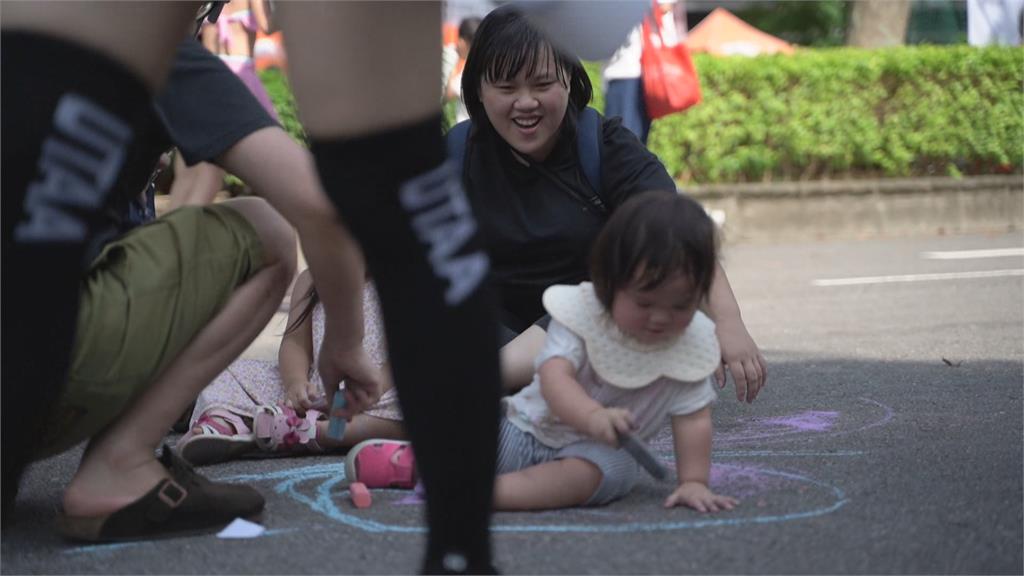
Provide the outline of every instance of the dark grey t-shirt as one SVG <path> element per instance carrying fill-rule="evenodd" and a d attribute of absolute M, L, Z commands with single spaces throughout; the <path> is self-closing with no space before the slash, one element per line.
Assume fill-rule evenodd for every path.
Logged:
<path fill-rule="evenodd" d="M 606 215 L 571 194 L 567 187 L 576 190 L 581 198 L 587 198 L 589 185 L 580 170 L 574 129 L 565 131 L 549 157 L 539 165 L 525 166 L 513 157 L 510 146 L 486 123 L 471 138 L 467 149 L 465 173 L 468 195 L 473 203 L 490 252 L 493 278 L 500 297 L 502 324 L 519 333 L 545 314 L 540 300 L 544 289 L 554 284 L 575 284 L 587 279 L 590 247 L 606 220 Z M 675 184 L 660 161 L 629 131 L 623 127 L 619 118 L 602 119 L 600 197 L 611 211 L 635 194 L 652 189 L 675 190 Z"/>
<path fill-rule="evenodd" d="M 188 165 L 206 161 L 211 162 L 240 140 L 259 129 L 277 125 L 245 85 L 218 57 L 207 50 L 195 39 L 187 39 L 179 43 L 165 89 L 154 101 L 153 111 L 163 128 L 134 146 L 127 161 L 128 176 L 122 181 L 126 184 L 114 193 L 114 202 L 108 213 L 106 231 L 101 233 L 89 257 L 94 258 L 106 243 L 153 217 L 150 190 L 147 198 L 140 197 L 161 153 L 173 146 L 177 147 Z"/>
<path fill-rule="evenodd" d="M 187 164 L 192 165 L 204 161 L 214 161 L 218 156 L 244 137 L 262 128 L 277 125 L 276 121 L 267 113 L 245 85 L 219 58 L 208 51 L 196 40 L 190 39 L 179 44 L 168 82 L 164 90 L 156 100 L 156 108 L 171 141 L 181 152 Z"/>

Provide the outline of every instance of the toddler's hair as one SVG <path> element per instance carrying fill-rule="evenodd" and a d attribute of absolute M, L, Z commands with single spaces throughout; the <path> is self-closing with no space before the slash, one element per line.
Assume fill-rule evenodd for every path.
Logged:
<path fill-rule="evenodd" d="M 643 289 L 653 288 L 677 271 L 691 281 L 701 299 L 707 296 L 715 273 L 717 258 L 717 237 L 714 224 L 701 205 L 692 199 L 676 192 L 657 190 L 642 193 L 628 200 L 613 212 L 592 247 L 590 271 L 596 294 L 605 309 L 610 312 L 615 293 L 637 279 Z"/>

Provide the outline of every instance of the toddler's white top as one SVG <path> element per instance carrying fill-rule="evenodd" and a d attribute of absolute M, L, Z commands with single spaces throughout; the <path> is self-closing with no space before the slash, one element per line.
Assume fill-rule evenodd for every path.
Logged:
<path fill-rule="evenodd" d="M 709 363 L 703 355 L 718 352 L 713 325 L 702 313 L 680 338 L 688 342 L 697 339 L 701 344 L 696 357 L 680 361 L 696 379 L 689 382 L 651 372 L 652 376 L 645 385 L 624 387 L 613 384 L 598 374 L 588 355 L 588 342 L 582 337 L 558 320 L 564 311 L 549 305 L 551 300 L 546 292 L 545 303 L 552 316 L 544 346 L 535 361 L 535 370 L 550 358 L 560 357 L 569 361 L 576 370 L 576 378 L 586 393 L 603 406 L 625 408 L 632 413 L 636 426 L 635 433 L 643 439 L 649 439 L 659 432 L 669 416 L 691 414 L 710 404 L 717 396 L 711 376 L 718 362 Z M 531 384 L 516 394 L 504 400 L 506 416 L 514 425 L 537 438 L 542 443 L 555 449 L 589 437 L 560 421 L 551 411 L 541 393 L 539 377 L 536 373 Z M 569 289 L 578 290 L 577 294 L 593 295 L 592 286 L 586 282 L 579 286 L 550 288 L 565 295 Z M 585 297 L 578 308 L 592 314 L 601 312 Z M 620 334 L 605 334 L 602 345 L 622 341 Z M 607 330 L 618 330 L 611 324 L 594 317 L 591 326 L 609 326 Z M 656 365 L 662 352 L 652 350 L 644 353 Z M 680 347 L 670 345 L 661 349 L 679 354 Z M 636 348 L 623 351 L 628 356 L 637 354 Z M 713 345 L 706 341 L 710 338 L 715 341 Z"/>

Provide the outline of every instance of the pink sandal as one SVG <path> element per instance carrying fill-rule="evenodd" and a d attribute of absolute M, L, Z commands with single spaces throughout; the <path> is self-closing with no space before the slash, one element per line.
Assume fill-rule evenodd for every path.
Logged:
<path fill-rule="evenodd" d="M 322 452 L 322 448 L 316 441 L 317 428 L 316 423 L 323 413 L 316 410 L 307 410 L 304 416 L 299 416 L 293 408 L 282 406 L 260 406 L 254 416 L 254 436 L 257 445 L 262 451 L 291 453 Z"/>
<path fill-rule="evenodd" d="M 218 463 L 237 458 L 256 449 L 252 432 L 241 416 L 226 409 L 214 408 L 204 412 L 175 445 L 175 449 L 182 458 L 195 466 Z"/>
<path fill-rule="evenodd" d="M 350 482 L 361 482 L 369 488 L 399 488 L 410 489 L 415 486 L 417 479 L 414 454 L 410 443 L 406 441 L 371 439 L 356 444 L 348 453 L 346 459 L 346 479 Z"/>

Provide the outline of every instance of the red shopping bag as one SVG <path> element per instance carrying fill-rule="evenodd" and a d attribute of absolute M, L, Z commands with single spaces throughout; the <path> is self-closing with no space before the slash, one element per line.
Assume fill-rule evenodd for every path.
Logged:
<path fill-rule="evenodd" d="M 695 67 L 687 46 L 682 42 L 672 45 L 665 45 L 659 25 L 655 18 L 648 16 L 643 20 L 642 29 L 641 73 L 648 118 L 655 119 L 687 109 L 701 101 L 701 91 Z"/>

